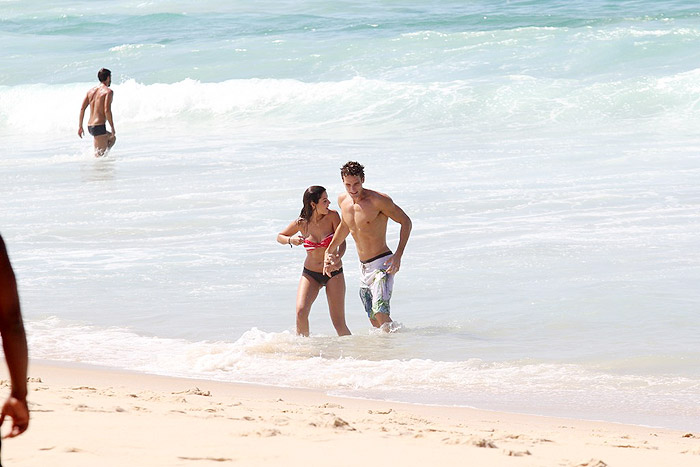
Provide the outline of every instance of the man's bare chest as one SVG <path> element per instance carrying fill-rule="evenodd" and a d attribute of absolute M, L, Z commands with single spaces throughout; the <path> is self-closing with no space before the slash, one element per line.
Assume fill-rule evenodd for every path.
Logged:
<path fill-rule="evenodd" d="M 380 212 L 371 205 L 367 205 L 360 203 L 355 204 L 350 204 L 347 208 L 343 210 L 343 214 L 347 217 L 346 221 L 351 230 L 360 230 L 371 229 L 375 223 L 379 220 Z"/>

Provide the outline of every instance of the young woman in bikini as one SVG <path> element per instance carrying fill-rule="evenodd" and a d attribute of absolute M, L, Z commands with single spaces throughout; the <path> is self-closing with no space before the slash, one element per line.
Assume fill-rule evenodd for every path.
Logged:
<path fill-rule="evenodd" d="M 340 217 L 337 211 L 329 209 L 330 203 L 325 188 L 318 186 L 310 186 L 303 194 L 303 207 L 298 218 L 291 222 L 276 238 L 279 243 L 294 246 L 302 245 L 307 252 L 303 270 L 299 284 L 296 303 L 296 331 L 298 335 L 309 336 L 309 323 L 308 319 L 311 308 L 321 289 L 325 286 L 331 320 L 339 336 L 351 334 L 345 322 L 345 283 L 342 268 L 332 272 L 330 276 L 323 274 L 324 256 L 327 248 L 340 221 Z M 344 241 L 337 250 L 341 257 L 345 252 L 346 245 Z"/>

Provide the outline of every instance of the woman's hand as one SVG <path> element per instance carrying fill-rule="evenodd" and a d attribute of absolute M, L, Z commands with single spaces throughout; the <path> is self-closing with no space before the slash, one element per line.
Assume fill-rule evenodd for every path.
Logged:
<path fill-rule="evenodd" d="M 292 245 L 298 246 L 303 244 L 305 238 L 303 235 L 299 234 L 298 235 L 290 236 L 289 239 L 289 243 Z"/>

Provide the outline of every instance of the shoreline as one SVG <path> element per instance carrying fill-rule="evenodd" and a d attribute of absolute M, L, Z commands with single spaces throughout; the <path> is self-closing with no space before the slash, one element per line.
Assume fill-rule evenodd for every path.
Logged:
<path fill-rule="evenodd" d="M 575 420 L 605 423 L 624 426 L 635 426 L 649 429 L 694 432 L 700 430 L 696 425 L 690 426 L 676 426 L 646 423 L 637 423 L 632 421 L 616 420 L 613 416 L 609 419 L 563 413 L 559 411 L 552 411 L 552 413 L 539 413 L 535 411 L 520 411 L 516 409 L 487 407 L 476 405 L 465 405 L 436 402 L 425 402 L 414 400 L 393 399 L 382 397 L 372 397 L 367 394 L 368 390 L 357 395 L 346 393 L 336 388 L 332 389 L 310 388 L 269 384 L 264 382 L 230 381 L 222 379 L 210 379 L 200 376 L 191 377 L 182 375 L 153 373 L 146 371 L 135 370 L 90 363 L 66 361 L 56 361 L 36 358 L 31 360 L 31 365 L 91 371 L 100 371 L 108 374 L 112 373 L 151 376 L 158 378 L 164 378 L 181 379 L 186 381 L 199 382 L 203 385 L 211 384 L 238 385 L 245 387 L 257 387 L 272 390 L 309 392 L 341 399 L 347 399 L 380 403 L 392 403 L 410 406 L 452 409 L 470 409 L 488 413 L 507 414 L 530 417 L 541 417 L 566 420 Z"/>
<path fill-rule="evenodd" d="M 386 463 L 421 466 L 428 464 L 463 465 L 465 461 L 492 466 L 602 466 L 609 465 L 662 466 L 696 465 L 700 460 L 700 433 L 607 422 L 499 412 L 471 408 L 413 404 L 327 395 L 320 391 L 153 375 L 70 363 L 31 360 L 29 371 L 29 402 L 31 417 L 29 429 L 18 438 L 4 440 L 1 459 L 12 466 L 69 465 L 75 466 L 112 465 L 168 466 L 229 465 L 318 465 L 331 461 L 336 465 L 382 465 Z"/>

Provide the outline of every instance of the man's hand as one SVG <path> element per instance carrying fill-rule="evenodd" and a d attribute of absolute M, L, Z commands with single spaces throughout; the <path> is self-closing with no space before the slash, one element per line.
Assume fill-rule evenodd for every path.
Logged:
<path fill-rule="evenodd" d="M 10 396 L 3 405 L 0 417 L 0 427 L 7 416 L 12 417 L 12 426 L 11 431 L 3 438 L 10 438 L 15 437 L 23 433 L 27 429 L 29 422 L 29 412 L 26 400 L 21 400 L 14 397 Z"/>
<path fill-rule="evenodd" d="M 82 139 L 84 132 L 84 130 L 82 126 L 81 126 L 78 131 L 78 136 Z"/>
<path fill-rule="evenodd" d="M 340 269 L 341 265 L 340 256 L 336 254 L 326 251 L 324 258 L 324 263 L 323 274 L 330 277 L 332 272 Z"/>
<path fill-rule="evenodd" d="M 395 274 L 399 271 L 401 263 L 401 256 L 399 255 L 394 254 L 391 258 L 387 260 L 383 265 L 387 267 L 386 271 L 390 274 Z"/>

